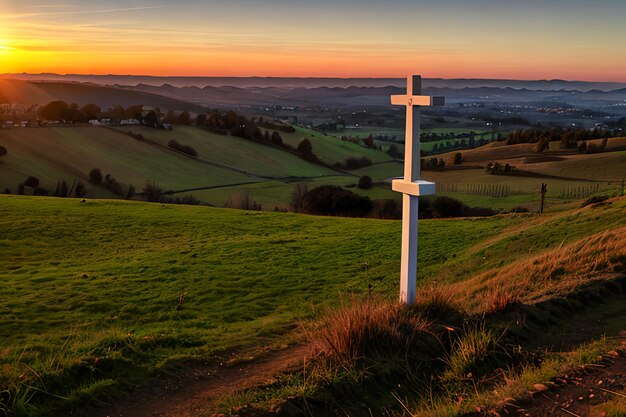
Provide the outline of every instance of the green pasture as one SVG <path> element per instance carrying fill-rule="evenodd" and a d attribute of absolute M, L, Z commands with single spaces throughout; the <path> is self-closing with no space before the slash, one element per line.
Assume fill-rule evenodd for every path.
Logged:
<path fill-rule="evenodd" d="M 141 134 L 147 138 L 167 147 L 169 140 L 175 140 L 182 144 L 192 146 L 197 152 L 199 157 L 213 162 L 261 176 L 282 177 L 294 176 L 305 177 L 313 177 L 321 175 L 336 174 L 336 172 L 322 166 L 311 163 L 297 156 L 274 147 L 268 146 L 245 139 L 229 135 L 220 135 L 196 127 L 186 126 L 175 126 L 173 131 L 168 131 L 136 126 L 125 128 L 118 128 L 123 132 L 130 131 Z"/>
<path fill-rule="evenodd" d="M 398 199 L 399 195 L 388 188 L 375 185 L 372 189 L 367 190 L 363 190 L 356 187 L 359 177 L 349 176 L 334 176 L 315 179 L 292 181 L 282 181 L 276 180 L 229 187 L 196 191 L 191 191 L 187 193 L 177 194 L 177 196 L 181 195 L 190 194 L 203 201 L 219 207 L 223 207 L 229 196 L 238 196 L 247 195 L 256 202 L 262 204 L 263 210 L 272 210 L 277 207 L 280 208 L 288 208 L 292 193 L 297 184 L 304 184 L 309 190 L 322 185 L 333 185 L 343 187 L 361 195 L 369 196 L 372 199 Z"/>
<path fill-rule="evenodd" d="M 336 218 L 119 201 L 0 196 L 0 278 L 4 284 L 0 309 L 0 390 L 25 391 L 33 395 L 28 405 L 55 416 L 79 405 L 148 382 L 156 373 L 171 372 L 183 362 L 196 359 L 218 361 L 233 350 L 276 343 L 302 320 L 315 317 L 327 307 L 336 305 L 351 294 L 372 291 L 388 298 L 397 294 L 401 227 L 400 221 Z M 422 220 L 420 225 L 419 280 L 423 284 L 458 280 L 482 270 L 507 263 L 591 234 L 623 224 L 626 200 L 611 205 L 540 216 L 531 214 L 444 220 Z"/>
<path fill-rule="evenodd" d="M 188 158 L 165 149 L 136 140 L 124 134 L 107 129 L 91 127 L 75 127 L 71 128 L 42 128 L 8 129 L 0 130 L 0 144 L 8 150 L 8 154 L 2 157 L 0 164 L 0 187 L 10 189 L 13 193 L 17 193 L 18 183 L 25 181 L 28 176 L 35 176 L 40 180 L 41 186 L 53 192 L 58 181 L 65 181 L 70 185 L 76 178 L 88 186 L 88 196 L 113 196 L 102 187 L 93 187 L 88 182 L 88 173 L 94 168 L 99 168 L 103 176 L 109 174 L 119 182 L 127 186 L 132 183 L 138 191 L 149 181 L 155 181 L 164 189 L 176 189 L 239 183 L 256 181 L 248 175 L 196 162 Z"/>
<path fill-rule="evenodd" d="M 295 127 L 296 133 L 290 133 L 280 132 L 284 142 L 296 147 L 304 138 L 308 138 L 311 142 L 313 152 L 323 161 L 331 164 L 342 163 L 349 157 L 361 157 L 365 156 L 369 158 L 374 162 L 381 162 L 393 159 L 380 150 L 370 149 L 358 144 L 348 141 L 343 141 L 333 136 L 324 134 L 316 131 L 299 127 Z"/>
<path fill-rule="evenodd" d="M 184 358 L 210 359 L 237 348 L 274 343 L 300 320 L 315 316 L 321 307 L 335 304 L 352 293 L 368 291 L 368 285 L 385 296 L 393 296 L 397 290 L 400 236 L 400 221 L 334 218 L 120 201 L 63 199 L 38 197 L 0 196 L 0 278 L 4 286 L 0 309 L 0 368 L 4 369 L 0 389 L 19 386 L 19 374 L 36 372 L 48 393 L 69 399 L 69 405 L 116 386 L 117 390 L 145 380 L 155 371 L 169 367 Z M 451 256 L 480 241 L 497 235 L 513 218 L 502 217 L 485 220 L 422 221 L 420 280 L 431 277 L 458 261 Z M 58 397 L 42 395 L 33 400 L 34 404 L 58 403 Z M 185 302 L 178 304 L 182 293 Z"/>

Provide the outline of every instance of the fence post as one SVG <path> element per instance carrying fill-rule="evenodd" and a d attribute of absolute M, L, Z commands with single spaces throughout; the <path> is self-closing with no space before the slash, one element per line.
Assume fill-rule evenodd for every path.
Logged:
<path fill-rule="evenodd" d="M 545 195 L 547 191 L 547 184 L 543 183 L 541 185 L 541 197 L 540 214 L 542 214 L 544 210 L 544 207 Z"/>

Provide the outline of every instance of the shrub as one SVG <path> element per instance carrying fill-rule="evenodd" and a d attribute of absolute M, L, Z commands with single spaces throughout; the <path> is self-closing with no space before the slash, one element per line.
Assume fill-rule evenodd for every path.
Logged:
<path fill-rule="evenodd" d="M 314 161 L 318 160 L 317 155 L 314 154 L 312 149 L 312 145 L 309 139 L 305 138 L 299 144 L 296 150 L 299 153 L 306 159 L 312 160 Z"/>
<path fill-rule="evenodd" d="M 103 177 L 101 171 L 97 168 L 93 168 L 89 173 L 89 182 L 93 184 L 100 184 L 102 181 Z"/>
<path fill-rule="evenodd" d="M 365 175 L 361 177 L 360 178 L 357 187 L 361 189 L 371 189 L 373 186 L 373 182 L 371 177 L 366 175 Z"/>
<path fill-rule="evenodd" d="M 7 150 L 4 146 L 0 146 L 0 157 L 5 155 L 9 152 Z"/>
<path fill-rule="evenodd" d="M 387 154 L 391 157 L 395 159 L 400 159 L 404 156 L 403 155 L 399 150 L 398 147 L 394 144 L 392 144 L 387 151 Z"/>
<path fill-rule="evenodd" d="M 24 181 L 24 185 L 33 188 L 37 188 L 39 185 L 39 179 L 33 176 L 29 176 L 25 182 Z"/>
<path fill-rule="evenodd" d="M 453 160 L 454 165 L 458 165 L 462 164 L 463 160 L 462 153 L 458 152 L 454 154 L 454 162 Z"/>
<path fill-rule="evenodd" d="M 434 200 L 432 208 L 432 218 L 460 217 L 464 215 L 464 204 L 460 201 L 449 197 L 441 196 L 443 197 L 438 197 Z"/>
<path fill-rule="evenodd" d="M 589 198 L 581 204 L 581 207 L 584 207 L 590 205 L 599 203 L 607 200 L 609 198 L 606 196 L 593 196 Z"/>
<path fill-rule="evenodd" d="M 232 194 L 228 196 L 225 206 L 227 208 L 239 209 L 244 210 L 255 210 L 259 211 L 262 210 L 262 205 L 251 199 L 249 191 L 244 193 Z"/>
<path fill-rule="evenodd" d="M 173 149 L 191 156 L 195 157 L 198 155 L 197 152 L 192 146 L 188 145 L 181 144 L 175 140 L 171 140 L 168 142 L 168 146 Z"/>
<path fill-rule="evenodd" d="M 74 192 L 76 197 L 81 198 L 85 197 L 86 193 L 86 189 L 84 185 L 80 182 L 78 182 L 75 187 Z"/>
<path fill-rule="evenodd" d="M 401 204 L 399 204 L 397 200 L 389 199 L 378 199 L 373 201 L 373 207 L 371 213 L 371 217 L 381 219 L 401 219 L 402 215 L 402 211 Z"/>
<path fill-rule="evenodd" d="M 145 198 L 148 202 L 159 202 L 161 198 L 162 193 L 162 189 L 153 181 L 152 183 L 148 182 L 146 184 L 142 191 Z"/>
<path fill-rule="evenodd" d="M 365 156 L 359 158 L 355 157 L 350 157 L 346 158 L 344 164 L 337 164 L 341 167 L 349 170 L 353 170 L 361 168 L 372 165 L 371 159 Z"/>
<path fill-rule="evenodd" d="M 362 217 L 368 214 L 372 208 L 372 203 L 370 199 L 337 186 L 326 185 L 318 187 L 307 192 L 302 199 L 302 208 L 304 213 L 310 214 L 340 216 L 355 217 Z"/>
<path fill-rule="evenodd" d="M 530 210 L 526 207 L 522 206 L 515 206 L 517 207 L 513 207 L 510 211 L 512 213 L 528 213 L 529 211 Z"/>

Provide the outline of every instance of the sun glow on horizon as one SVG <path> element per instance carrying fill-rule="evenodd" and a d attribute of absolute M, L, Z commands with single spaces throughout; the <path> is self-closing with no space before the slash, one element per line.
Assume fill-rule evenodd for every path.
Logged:
<path fill-rule="evenodd" d="M 345 0 L 286 3 L 282 0 L 268 0 L 262 5 L 246 0 L 234 0 L 210 6 L 198 0 L 183 0 L 180 5 L 157 5 L 147 0 L 134 0 L 131 7 L 120 0 L 81 2 L 67 0 L 55 5 L 39 0 L 0 0 L 0 73 L 41 72 L 173 76 L 401 77 L 418 70 L 426 77 L 459 78 L 573 79 L 595 81 L 626 81 L 626 58 L 620 41 L 626 37 L 624 26 L 610 24 L 626 7 L 623 3 L 603 0 L 606 5 L 595 8 L 596 15 L 590 15 L 587 5 L 565 17 L 557 6 L 529 0 L 527 5 L 504 5 L 494 0 L 484 0 L 480 7 L 456 0 L 447 5 L 436 3 L 410 4 L 403 0 L 389 0 L 388 7 L 368 1 L 367 7 L 358 7 L 358 0 Z M 446 30 L 440 30 L 441 22 L 445 22 Z"/>

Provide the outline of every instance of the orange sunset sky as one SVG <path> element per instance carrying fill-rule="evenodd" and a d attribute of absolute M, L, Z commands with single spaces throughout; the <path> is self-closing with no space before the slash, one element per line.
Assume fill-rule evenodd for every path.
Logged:
<path fill-rule="evenodd" d="M 401 77 L 418 69 L 426 77 L 441 77 L 541 79 L 556 78 L 601 81 L 626 81 L 626 25 L 622 24 L 626 13 L 626 1 L 544 1 L 442 0 L 438 1 L 302 0 L 122 1 L 0 0 L 0 73 L 31 72 L 221 76 L 320 76 L 343 77 Z"/>

